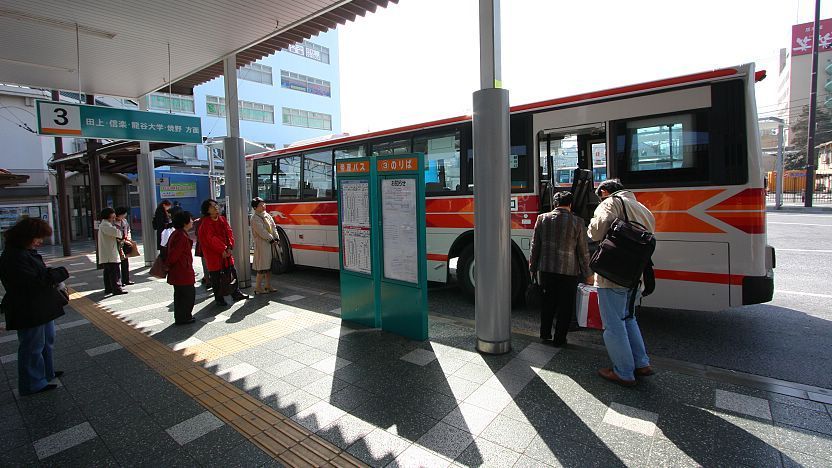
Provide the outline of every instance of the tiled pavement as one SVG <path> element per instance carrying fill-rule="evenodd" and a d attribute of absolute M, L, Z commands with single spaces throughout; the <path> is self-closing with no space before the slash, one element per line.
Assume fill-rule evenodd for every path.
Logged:
<path fill-rule="evenodd" d="M 832 406 L 661 369 L 634 389 L 619 388 L 596 377 L 594 371 L 608 362 L 602 353 L 578 347 L 560 350 L 536 343 L 529 336 L 515 335 L 511 354 L 487 357 L 473 352 L 473 330 L 464 323 L 431 316 L 430 342 L 415 342 L 382 332 L 339 323 L 337 296 L 283 286 L 279 292 L 220 310 L 203 291 L 199 292 L 195 325 L 172 327 L 171 287 L 151 279 L 137 261 L 130 294 L 113 298 L 101 293 L 99 274 L 84 256 L 61 262 L 71 265 L 76 296 L 59 324 L 55 355 L 56 367 L 65 371 L 59 390 L 25 398 L 16 395 L 16 335 L 0 334 L 0 360 L 3 370 L 0 386 L 0 466 L 109 466 L 262 466 L 366 463 L 373 466 L 799 466 L 832 466 Z"/>

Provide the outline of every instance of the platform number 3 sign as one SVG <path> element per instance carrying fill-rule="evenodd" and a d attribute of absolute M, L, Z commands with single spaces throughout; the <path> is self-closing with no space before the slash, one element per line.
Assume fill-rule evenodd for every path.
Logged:
<path fill-rule="evenodd" d="M 55 102 L 55 103 L 38 101 L 39 134 L 60 135 L 82 135 L 82 125 L 80 115 L 80 109 L 78 106 Z"/>

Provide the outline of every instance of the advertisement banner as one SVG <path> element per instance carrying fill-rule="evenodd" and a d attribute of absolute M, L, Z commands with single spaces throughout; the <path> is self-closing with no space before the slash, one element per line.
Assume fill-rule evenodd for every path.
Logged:
<path fill-rule="evenodd" d="M 192 198 L 197 197 L 197 186 L 196 182 L 183 182 L 179 183 L 172 183 L 159 186 L 161 198 Z"/>

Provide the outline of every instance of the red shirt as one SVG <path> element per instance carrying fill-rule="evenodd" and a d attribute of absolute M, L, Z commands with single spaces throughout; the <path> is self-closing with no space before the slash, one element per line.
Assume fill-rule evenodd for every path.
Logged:
<path fill-rule="evenodd" d="M 172 285 L 193 285 L 195 282 L 195 273 L 193 267 L 192 242 L 186 232 L 182 229 L 176 229 L 171 235 L 168 241 L 165 261 L 169 269 L 167 277 L 167 282 Z"/>
<path fill-rule="evenodd" d="M 218 271 L 224 268 L 222 254 L 227 248 L 233 248 L 234 242 L 233 234 L 230 226 L 224 217 L 220 216 L 214 221 L 209 215 L 201 218 L 199 227 L 198 238 L 206 264 L 208 271 Z M 233 258 L 229 257 L 225 266 L 229 265 L 233 265 Z"/>

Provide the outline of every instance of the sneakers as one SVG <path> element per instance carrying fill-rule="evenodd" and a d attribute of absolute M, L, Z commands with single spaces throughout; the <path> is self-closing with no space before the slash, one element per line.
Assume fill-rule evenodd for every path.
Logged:
<path fill-rule="evenodd" d="M 603 368 L 598 370 L 598 374 L 603 378 L 607 380 L 625 387 L 632 387 L 636 385 L 636 380 L 625 380 L 621 378 L 610 368 Z"/>

